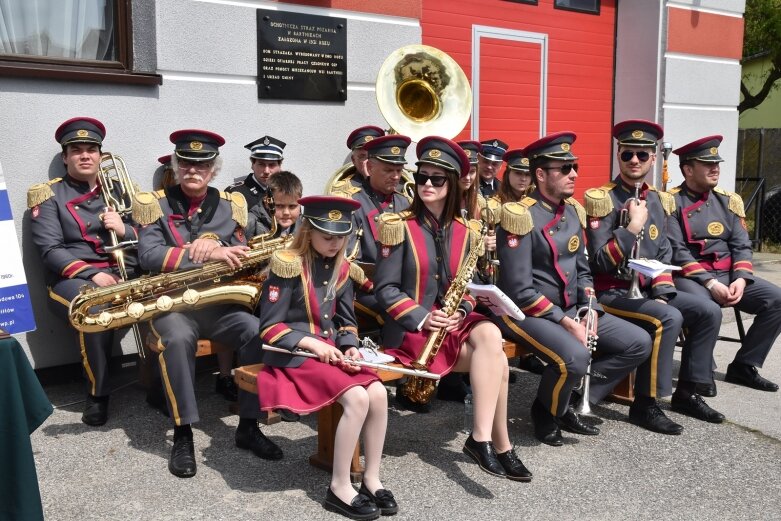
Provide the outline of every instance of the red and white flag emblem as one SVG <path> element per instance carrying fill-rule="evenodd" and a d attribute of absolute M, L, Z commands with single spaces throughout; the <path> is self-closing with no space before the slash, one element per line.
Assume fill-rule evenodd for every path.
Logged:
<path fill-rule="evenodd" d="M 31 213 L 32 218 L 37 218 L 40 212 L 40 207 L 37 205 L 33 207 Z"/>
<path fill-rule="evenodd" d="M 382 257 L 386 258 L 389 257 L 390 253 L 390 246 L 383 245 L 381 249 L 381 253 Z"/>
<path fill-rule="evenodd" d="M 508 235 L 507 239 L 507 243 L 510 248 L 516 248 L 519 244 L 519 237 L 516 235 Z"/>
<path fill-rule="evenodd" d="M 598 229 L 600 225 L 600 219 L 596 217 L 591 217 L 593 218 L 589 218 L 589 227 L 592 229 Z"/>
<path fill-rule="evenodd" d="M 269 301 L 273 303 L 278 301 L 279 297 L 280 291 L 279 287 L 273 285 L 269 287 L 269 293 L 268 295 Z"/>

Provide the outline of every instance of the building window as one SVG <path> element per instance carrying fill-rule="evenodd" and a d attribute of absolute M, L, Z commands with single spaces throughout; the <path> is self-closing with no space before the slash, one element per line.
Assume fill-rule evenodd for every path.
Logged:
<path fill-rule="evenodd" d="M 576 11 L 587 13 L 599 14 L 600 10 L 600 0 L 555 0 L 554 7 L 560 9 Z"/>
<path fill-rule="evenodd" d="M 0 2 L 0 75 L 32 77 L 43 77 L 74 80 L 150 84 L 160 84 L 160 77 L 154 74 L 134 74 L 132 59 L 132 30 L 130 12 L 130 0 L 47 0 L 23 1 Z"/>

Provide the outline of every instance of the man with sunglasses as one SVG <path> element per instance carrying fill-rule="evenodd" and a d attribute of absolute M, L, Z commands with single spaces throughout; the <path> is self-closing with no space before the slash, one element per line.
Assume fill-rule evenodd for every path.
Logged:
<path fill-rule="evenodd" d="M 522 154 L 528 158 L 536 189 L 520 202 L 505 203 L 502 208 L 501 225 L 497 232 L 497 250 L 500 263 L 499 286 L 519 306 L 526 316 L 522 322 L 503 315 L 497 321 L 504 336 L 526 347 L 547 363 L 531 411 L 535 436 L 544 443 L 554 446 L 562 446 L 561 428 L 582 435 L 597 435 L 600 429 L 582 421 L 572 405 L 573 391 L 583 380 L 591 355 L 586 346 L 590 337 L 597 336 L 597 354 L 592 362 L 590 394 L 592 403 L 602 400 L 617 383 L 648 357 L 651 350 L 651 340 L 639 327 L 605 313 L 593 297 L 593 285 L 584 244 L 585 210 L 573 197 L 577 175 L 577 158 L 570 150 L 576 136 L 571 132 L 560 132 L 545 137 L 526 147 Z M 592 330 L 586 331 L 587 319 L 575 320 L 579 309 L 587 309 L 592 303 Z"/>
<path fill-rule="evenodd" d="M 689 329 L 682 352 L 678 383 L 672 398 L 672 410 L 709 422 L 720 423 L 725 417 L 708 406 L 698 392 L 697 386 L 710 383 L 710 365 L 721 322 L 721 312 L 718 306 L 677 291 L 669 270 L 653 278 L 637 274 L 627 267 L 631 258 L 655 259 L 669 265 L 672 260 L 672 249 L 667 238 L 666 219 L 674 211 L 674 201 L 670 194 L 659 192 L 645 181 L 654 164 L 657 143 L 663 136 L 663 129 L 652 121 L 630 120 L 615 124 L 612 136 L 617 140 L 619 175 L 611 182 L 586 192 L 585 199 L 588 222 L 587 233 L 590 264 L 599 301 L 607 312 L 631 322 L 644 329 L 652 340 L 652 354 L 638 367 L 634 386 L 635 398 L 629 413 L 630 422 L 654 432 L 673 435 L 682 433 L 683 427 L 667 417 L 658 405 L 657 399 L 672 394 L 672 371 L 674 348 L 683 325 Z M 629 291 L 633 281 L 637 283 L 639 294 Z"/>
<path fill-rule="evenodd" d="M 676 285 L 679 290 L 694 295 L 700 303 L 713 302 L 722 307 L 734 307 L 740 311 L 756 315 L 753 322 L 726 373 L 725 381 L 764 391 L 774 392 L 778 390 L 778 385 L 760 376 L 756 367 L 761 367 L 781 330 L 781 288 L 753 275 L 752 247 L 746 228 L 743 201 L 739 195 L 717 187 L 720 173 L 719 164 L 723 161 L 718 149 L 723 138 L 719 134 L 701 138 L 672 152 L 678 155 L 684 182 L 671 190 L 675 197 L 676 209 L 669 219 L 669 238 L 673 251 L 673 262 L 682 268 L 676 275 Z M 710 359 L 705 368 L 711 383 L 712 396 L 716 394 L 711 371 L 712 367 Z"/>
<path fill-rule="evenodd" d="M 177 175 L 178 184 L 157 192 L 136 194 L 132 215 L 142 227 L 139 236 L 138 252 L 141 268 L 156 273 L 202 268 L 207 261 L 222 261 L 234 268 L 240 267 L 248 249 L 243 229 L 247 222 L 247 205 L 242 193 L 226 193 L 209 186 L 223 164 L 218 150 L 225 142 L 221 136 L 204 130 L 187 129 L 172 133 L 169 140 L 176 145 L 171 164 Z M 173 446 L 169 458 L 169 472 L 178 477 L 186 478 L 196 475 L 196 464 L 191 424 L 200 420 L 195 394 L 195 357 L 198 338 L 207 338 L 237 350 L 240 365 L 259 363 L 261 358 L 258 317 L 236 303 L 215 305 L 192 311 L 173 311 L 159 315 L 151 321 L 152 331 L 158 339 L 160 370 L 170 417 L 174 422 Z M 258 457 L 271 460 L 281 459 L 283 455 L 279 447 L 260 432 L 257 423 L 260 412 L 256 396 L 239 389 L 238 398 L 240 420 L 235 433 L 236 447 L 250 450 Z"/>

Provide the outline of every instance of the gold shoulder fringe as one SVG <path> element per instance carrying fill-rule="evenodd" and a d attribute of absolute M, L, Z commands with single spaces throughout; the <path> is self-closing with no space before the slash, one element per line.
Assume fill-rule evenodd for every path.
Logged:
<path fill-rule="evenodd" d="M 414 213 L 410 210 L 404 210 L 398 213 L 399 217 L 403 220 L 409 220 L 414 218 Z"/>
<path fill-rule="evenodd" d="M 681 187 L 679 186 L 675 187 L 674 187 L 667 191 L 667 193 L 674 195 L 680 192 L 681 191 Z"/>
<path fill-rule="evenodd" d="M 155 193 L 145 192 L 137 192 L 134 197 L 132 207 L 132 216 L 135 221 L 142 226 L 151 224 L 163 217 L 163 213 L 158 198 Z"/>
<path fill-rule="evenodd" d="M 745 214 L 744 203 L 741 196 L 737 193 L 731 192 L 729 195 L 729 209 L 739 217 L 745 218 Z"/>
<path fill-rule="evenodd" d="M 585 229 L 586 227 L 586 211 L 584 207 L 574 198 L 570 197 L 565 200 L 566 203 L 573 206 L 575 209 L 582 228 Z"/>
<path fill-rule="evenodd" d="M 491 224 L 496 225 L 501 222 L 501 203 L 495 198 L 491 197 L 485 201 L 485 205 L 481 209 L 480 215 L 483 221 L 490 226 Z"/>
<path fill-rule="evenodd" d="M 334 183 L 331 188 L 329 195 L 336 196 L 344 197 L 352 199 L 352 195 L 361 192 L 361 189 L 352 185 L 351 181 L 355 174 L 352 174 L 347 177 Z"/>
<path fill-rule="evenodd" d="M 527 196 L 520 201 L 520 204 L 522 204 L 528 208 L 529 208 L 537 203 L 537 200 L 531 197 Z"/>
<path fill-rule="evenodd" d="M 358 264 L 351 262 L 347 261 L 349 264 L 349 276 L 356 284 L 362 285 L 368 280 L 364 271 Z"/>
<path fill-rule="evenodd" d="M 55 183 L 60 182 L 63 178 L 57 178 L 45 183 L 39 183 L 32 186 L 28 189 L 27 198 L 27 207 L 30 209 L 41 204 L 47 200 L 54 196 L 53 190 L 51 189 L 51 185 Z"/>
<path fill-rule="evenodd" d="M 584 200 L 585 202 L 585 211 L 588 216 L 600 218 L 604 217 L 612 212 L 614 208 L 613 202 L 608 190 L 601 188 L 591 188 L 585 192 Z"/>
<path fill-rule="evenodd" d="M 270 271 L 278 276 L 285 278 L 292 278 L 298 276 L 302 273 L 302 265 L 301 258 L 297 255 L 289 250 L 275 250 L 271 257 L 270 264 Z"/>
<path fill-rule="evenodd" d="M 483 222 L 476 219 L 469 219 L 466 224 L 470 231 L 470 248 L 477 248 L 479 256 L 483 256 L 485 253 L 485 245 L 482 239 L 481 234 L 483 226 Z"/>
<path fill-rule="evenodd" d="M 391 246 L 398 245 L 404 241 L 404 229 L 405 227 L 403 221 L 404 217 L 402 215 L 393 213 L 385 213 L 380 216 L 379 223 L 379 231 L 378 233 L 381 244 Z"/>
<path fill-rule="evenodd" d="M 225 197 L 231 201 L 232 218 L 241 226 L 246 228 L 248 219 L 248 211 L 246 199 L 244 197 L 240 192 L 223 193 Z"/>
<path fill-rule="evenodd" d="M 482 210 L 486 207 L 487 201 L 485 197 L 482 194 L 478 193 L 477 196 L 477 200 L 478 208 Z"/>
<path fill-rule="evenodd" d="M 657 191 L 660 198 L 661 204 L 666 215 L 671 215 L 675 212 L 676 208 L 675 197 L 670 193 L 661 191 Z"/>
<path fill-rule="evenodd" d="M 514 202 L 503 204 L 501 211 L 501 224 L 503 229 L 512 234 L 522 236 L 528 234 L 533 228 L 533 220 L 527 206 L 523 204 Z"/>

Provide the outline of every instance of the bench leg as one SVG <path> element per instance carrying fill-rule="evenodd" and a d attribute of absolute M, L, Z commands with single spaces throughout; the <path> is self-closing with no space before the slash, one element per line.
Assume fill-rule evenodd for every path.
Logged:
<path fill-rule="evenodd" d="M 634 370 L 633 370 L 619 383 L 616 386 L 613 391 L 608 397 L 607 399 L 611 401 L 627 405 L 631 405 L 633 402 L 635 397 L 634 392 L 635 378 L 636 374 Z"/>
<path fill-rule="evenodd" d="M 318 444 L 317 453 L 309 457 L 309 461 L 312 466 L 331 472 L 333 463 L 335 436 L 337 426 L 342 414 L 342 408 L 340 404 L 335 403 L 330 406 L 324 408 L 318 411 Z M 352 482 L 359 482 L 362 480 L 363 468 L 360 461 L 360 444 L 357 444 L 353 454 L 350 471 Z"/>

